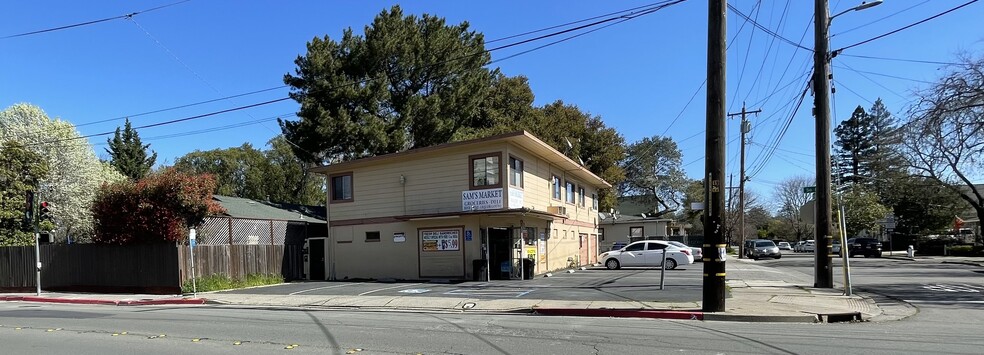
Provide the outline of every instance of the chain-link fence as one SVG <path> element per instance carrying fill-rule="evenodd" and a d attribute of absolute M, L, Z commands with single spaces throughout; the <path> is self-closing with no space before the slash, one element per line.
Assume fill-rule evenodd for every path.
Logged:
<path fill-rule="evenodd" d="M 288 245 L 302 244 L 319 226 L 325 229 L 323 224 L 276 220 L 247 219 L 228 217 L 207 217 L 197 228 L 197 244 L 204 245 Z"/>

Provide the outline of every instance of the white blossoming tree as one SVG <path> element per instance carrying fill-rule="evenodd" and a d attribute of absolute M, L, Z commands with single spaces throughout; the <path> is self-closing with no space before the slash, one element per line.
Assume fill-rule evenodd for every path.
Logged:
<path fill-rule="evenodd" d="M 55 240 L 64 242 L 69 235 L 73 242 L 90 242 L 93 229 L 93 220 L 91 208 L 95 195 L 100 185 L 106 182 L 122 181 L 124 177 L 113 168 L 98 159 L 92 146 L 81 136 L 72 123 L 59 119 L 52 119 L 39 107 L 24 103 L 11 106 L 0 112 L 0 141 L 15 140 L 24 145 L 26 149 L 42 156 L 48 161 L 49 173 L 39 184 L 42 200 L 49 202 L 53 221 L 57 228 L 54 232 Z"/>

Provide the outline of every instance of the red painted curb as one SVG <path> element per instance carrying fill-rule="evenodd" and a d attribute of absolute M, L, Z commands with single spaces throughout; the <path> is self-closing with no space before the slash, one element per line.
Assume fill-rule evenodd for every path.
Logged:
<path fill-rule="evenodd" d="M 120 301 L 119 304 L 121 306 L 129 306 L 152 305 L 174 305 L 205 304 L 207 301 L 207 299 L 163 299 L 159 300 L 150 300 L 128 301 Z"/>
<path fill-rule="evenodd" d="M 703 320 L 704 316 L 703 312 L 697 311 L 680 311 L 658 310 L 624 309 L 583 309 L 561 308 L 534 308 L 534 312 L 538 314 L 552 316 L 578 316 L 601 317 L 613 317 L 622 318 L 626 317 L 637 318 L 671 319 L 694 320 Z"/>
<path fill-rule="evenodd" d="M 208 299 L 171 299 L 149 300 L 125 300 L 121 301 L 117 300 L 84 299 L 55 298 L 32 296 L 0 296 L 0 301 L 15 301 L 32 302 L 49 303 L 72 304 L 106 305 L 129 306 L 154 305 L 166 305 L 173 304 L 178 305 L 205 304 Z"/>

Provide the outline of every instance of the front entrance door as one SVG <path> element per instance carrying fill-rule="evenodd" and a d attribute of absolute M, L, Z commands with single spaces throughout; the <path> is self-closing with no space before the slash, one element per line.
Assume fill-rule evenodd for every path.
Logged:
<path fill-rule="evenodd" d="M 309 263 L 310 271 L 309 280 L 317 280 L 321 281 L 326 280 L 325 269 L 326 264 L 325 251 L 325 238 L 313 238 L 309 240 Z"/>
<path fill-rule="evenodd" d="M 512 239 L 511 234 L 511 230 L 506 228 L 488 228 L 488 235 L 490 276 L 492 280 L 506 280 L 510 279 L 510 274 L 512 270 L 511 255 L 512 248 L 511 243 Z"/>

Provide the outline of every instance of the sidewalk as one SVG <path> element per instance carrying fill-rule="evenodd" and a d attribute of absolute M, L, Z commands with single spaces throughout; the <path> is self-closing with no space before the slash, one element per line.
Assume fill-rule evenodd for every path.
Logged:
<path fill-rule="evenodd" d="M 598 301 L 568 301 L 512 298 L 490 299 L 455 297 L 315 295 L 272 295 L 217 293 L 200 293 L 198 298 L 152 295 L 120 295 L 45 293 L 38 297 L 33 294 L 12 294 L 0 295 L 0 301 L 15 301 L 115 305 L 119 306 L 213 304 L 252 307 L 269 307 L 341 309 L 375 311 L 439 312 L 502 314 L 513 313 L 543 315 L 621 317 L 761 322 L 830 322 L 864 320 L 880 321 L 901 319 L 916 313 L 913 306 L 895 304 L 889 299 L 867 294 L 843 295 L 841 289 L 820 289 L 812 287 L 812 276 L 786 270 L 780 271 L 739 259 L 729 259 L 727 282 L 730 294 L 725 300 L 725 312 L 702 312 L 700 302 Z"/>

